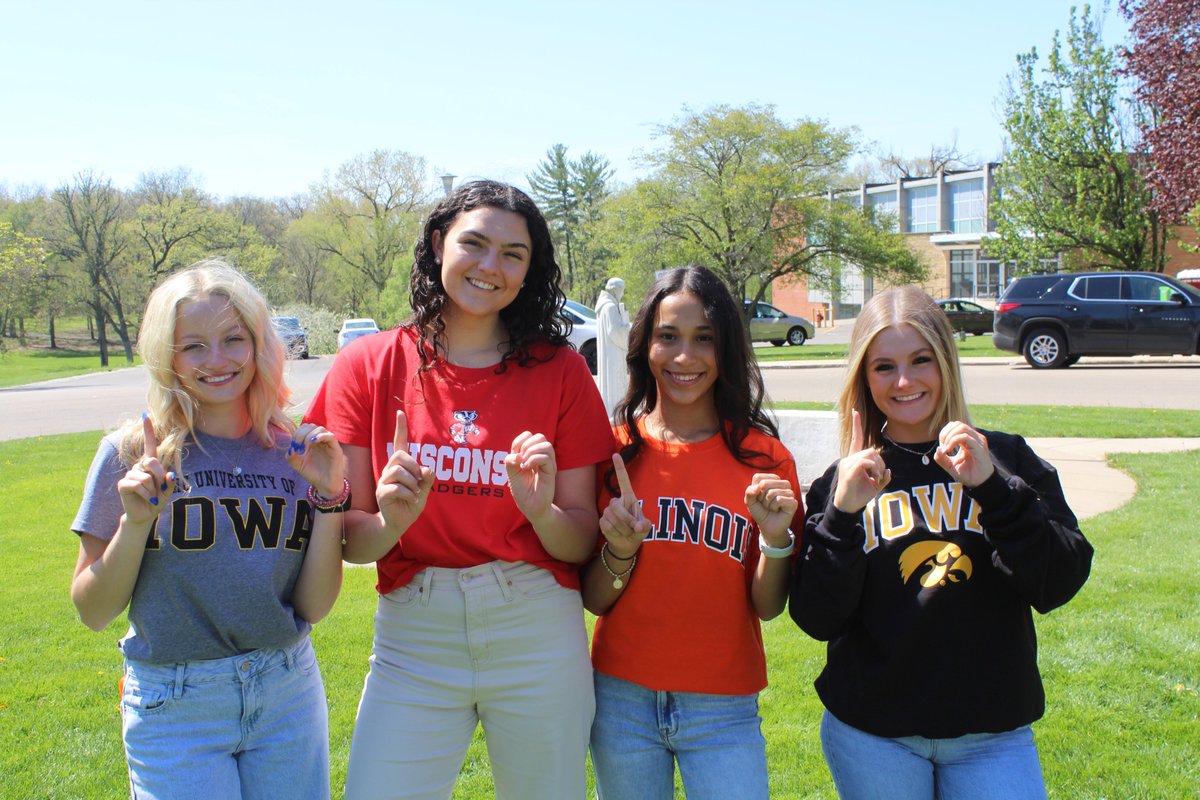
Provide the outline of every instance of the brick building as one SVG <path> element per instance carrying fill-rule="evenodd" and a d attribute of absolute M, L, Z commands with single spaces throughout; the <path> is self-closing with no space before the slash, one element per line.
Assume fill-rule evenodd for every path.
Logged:
<path fill-rule="evenodd" d="M 930 272 L 922 287 L 934 298 L 964 297 L 991 306 L 1013 276 L 1010 266 L 987 254 L 987 240 L 995 236 L 995 222 L 990 214 L 991 200 L 995 197 L 994 172 L 998 164 L 990 162 L 977 170 L 939 171 L 936 176 L 907 178 L 881 184 L 864 184 L 858 189 L 831 194 L 831 201 L 870 207 L 878 213 L 889 214 L 911 249 L 921 255 Z M 844 275 L 839 298 L 808 288 L 805 278 L 777 280 L 772 288 L 772 303 L 785 310 L 816 320 L 818 312 L 826 320 L 855 316 L 863 301 L 875 292 L 871 279 L 855 274 Z M 1174 275 L 1183 269 L 1200 268 L 1200 254 L 1187 252 L 1180 248 L 1178 236 L 1194 245 L 1198 242 L 1195 228 L 1179 225 L 1169 238 L 1166 274 Z M 1042 267 L 1052 272 L 1060 266 L 1056 258 L 1044 262 Z"/>

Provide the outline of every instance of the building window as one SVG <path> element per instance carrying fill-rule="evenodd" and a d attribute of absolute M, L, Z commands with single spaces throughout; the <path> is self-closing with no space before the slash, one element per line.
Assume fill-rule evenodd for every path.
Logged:
<path fill-rule="evenodd" d="M 984 228 L 984 200 L 982 179 L 981 180 L 961 181 L 948 184 L 950 191 L 951 219 L 951 231 L 955 233 L 981 233 Z"/>
<path fill-rule="evenodd" d="M 884 217 L 890 216 L 891 220 L 889 230 L 898 232 L 898 212 L 899 208 L 895 190 L 868 195 L 871 207 L 877 218 L 882 221 Z"/>
<path fill-rule="evenodd" d="M 1003 282 L 1002 264 L 997 259 L 991 258 L 979 253 L 976 258 L 975 277 L 975 293 L 973 297 L 977 299 L 983 298 L 998 299 Z"/>
<path fill-rule="evenodd" d="M 909 212 L 908 224 L 908 231 L 913 233 L 930 232 L 935 232 L 939 230 L 938 193 L 936 186 L 926 186 L 907 190 L 907 196 Z"/>
<path fill-rule="evenodd" d="M 972 298 L 975 296 L 975 260 L 976 250 L 950 250 L 950 297 Z"/>

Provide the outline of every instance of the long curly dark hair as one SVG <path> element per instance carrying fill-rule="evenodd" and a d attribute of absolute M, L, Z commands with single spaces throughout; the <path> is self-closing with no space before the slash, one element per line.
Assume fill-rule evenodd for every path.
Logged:
<path fill-rule="evenodd" d="M 537 359 L 530 352 L 531 345 L 540 340 L 556 346 L 567 346 L 568 323 L 559 313 L 566 299 L 561 287 L 561 270 L 555 259 L 550 232 L 544 217 L 531 198 L 515 187 L 491 180 L 479 180 L 462 184 L 441 201 L 430 214 L 414 250 L 414 263 L 411 271 L 410 288 L 413 317 L 407 324 L 419 331 L 422 371 L 429 369 L 437 353 L 444 352 L 445 325 L 443 315 L 448 298 L 441 276 L 441 266 L 436 259 L 432 242 L 434 230 L 443 238 L 459 215 L 484 207 L 510 211 L 524 217 L 532 243 L 529 268 L 523 286 L 514 301 L 499 313 L 508 331 L 506 347 L 496 371 L 503 372 L 508 361 L 513 360 L 522 367 Z"/>
<path fill-rule="evenodd" d="M 713 396 L 718 417 L 722 422 L 721 435 L 728 450 L 738 461 L 753 468 L 773 469 L 780 465 L 765 454 L 742 446 L 751 428 L 775 438 L 779 436 L 775 422 L 763 411 L 764 383 L 746 333 L 741 312 L 725 285 L 713 272 L 701 266 L 691 265 L 664 274 L 650 288 L 631 326 L 626 361 L 629 377 L 629 386 L 625 396 L 616 408 L 614 416 L 627 427 L 631 442 L 620 450 L 626 464 L 636 458 L 645 441 L 636 423 L 637 418 L 653 411 L 658 401 L 657 385 L 649 365 L 649 348 L 658 307 L 665 298 L 676 293 L 690 293 L 700 298 L 706 316 L 713 329 L 716 346 L 717 374 Z M 605 476 L 611 491 L 618 491 L 611 466 Z"/>

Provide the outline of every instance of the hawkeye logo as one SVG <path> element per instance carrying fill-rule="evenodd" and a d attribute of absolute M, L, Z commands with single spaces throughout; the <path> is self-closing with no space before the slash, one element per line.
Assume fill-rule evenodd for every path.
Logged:
<path fill-rule="evenodd" d="M 972 576 L 973 566 L 971 559 L 963 553 L 960 547 L 952 542 L 925 541 L 911 545 L 902 552 L 899 562 L 899 568 L 903 581 L 907 583 L 914 578 L 918 579 L 922 587 L 929 588 L 965 581 Z"/>

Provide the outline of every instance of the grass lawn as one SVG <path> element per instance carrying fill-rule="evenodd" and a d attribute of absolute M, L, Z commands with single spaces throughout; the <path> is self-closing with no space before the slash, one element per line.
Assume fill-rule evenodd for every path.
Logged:
<path fill-rule="evenodd" d="M 761 363 L 803 360 L 840 360 L 848 357 L 849 344 L 821 344 L 818 338 L 800 347 L 788 346 L 779 347 L 769 346 L 758 346 L 753 349 L 757 359 Z M 959 357 L 987 357 L 1016 358 L 1017 354 L 996 349 L 993 345 L 991 336 L 970 336 L 963 340 L 957 340 Z"/>
<path fill-rule="evenodd" d="M 1128 506 L 1086 522 L 1083 529 L 1097 549 L 1091 580 L 1073 602 L 1038 621 L 1042 666 L 1048 697 L 1047 716 L 1034 726 L 1052 799 L 1194 798 L 1200 782 L 1200 644 L 1195 565 L 1200 562 L 1200 538 L 1195 535 L 1196 476 L 1200 474 L 1200 452 L 1115 456 L 1113 461 L 1137 479 L 1140 493 Z M 114 643 L 124 630 L 124 617 L 98 635 L 79 623 L 67 593 L 78 544 L 68 530 L 99 433 L 45 437 L 0 443 L 0 496 L 5 497 L 4 538 L 8 553 L 0 593 L 0 731 L 0 797 L 109 798 L 128 796 L 116 688 L 121 662 Z M 785 615 L 764 627 L 771 684 L 760 698 L 771 773 L 771 798 L 835 798 L 816 736 L 821 707 L 810 685 L 823 664 L 823 646 L 800 633 Z M 340 797 L 356 705 L 367 666 L 375 601 L 373 570 L 349 569 L 338 605 L 313 634 L 330 702 L 334 797 Z M 477 735 L 466 762 L 455 798 L 493 797 L 485 748 Z M 956 676 L 946 676 L 950 699 Z"/>
<path fill-rule="evenodd" d="M 130 366 L 125 359 L 124 352 L 119 343 L 109 350 L 109 367 L 102 369 L 98 350 L 40 349 L 8 349 L 0 353 L 0 388 L 65 377 L 124 368 Z M 135 354 L 135 365 L 141 363 L 140 356 Z"/>

